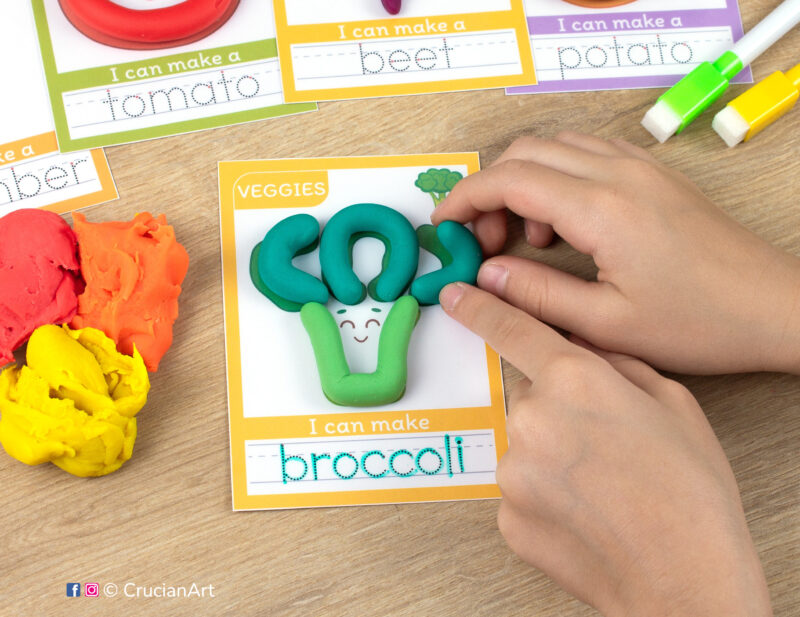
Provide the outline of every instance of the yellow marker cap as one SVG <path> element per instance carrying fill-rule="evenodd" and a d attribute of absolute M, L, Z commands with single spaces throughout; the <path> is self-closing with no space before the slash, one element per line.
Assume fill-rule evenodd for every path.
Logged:
<path fill-rule="evenodd" d="M 785 74 L 777 71 L 732 101 L 728 105 L 736 110 L 742 118 L 750 127 L 743 140 L 747 141 L 792 109 L 800 94 L 800 66 L 799 64 Z"/>

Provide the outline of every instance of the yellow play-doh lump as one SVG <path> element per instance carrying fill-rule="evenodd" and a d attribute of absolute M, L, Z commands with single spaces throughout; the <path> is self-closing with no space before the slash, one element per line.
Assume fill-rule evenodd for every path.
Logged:
<path fill-rule="evenodd" d="M 99 330 L 91 328 L 72 330 L 65 326 L 44 325 L 35 330 L 28 343 L 27 366 L 7 368 L 0 377 L 0 442 L 8 454 L 26 464 L 35 465 L 50 461 L 73 475 L 84 477 L 104 475 L 113 472 L 131 457 L 136 434 L 136 413 L 145 405 L 149 388 L 149 378 L 142 358 L 134 348 L 133 358 L 117 352 L 114 341 Z"/>

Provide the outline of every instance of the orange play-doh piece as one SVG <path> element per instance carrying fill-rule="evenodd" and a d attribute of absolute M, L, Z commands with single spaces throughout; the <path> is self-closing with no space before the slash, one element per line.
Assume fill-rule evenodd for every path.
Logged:
<path fill-rule="evenodd" d="M 162 357 L 172 343 L 172 326 L 178 314 L 178 299 L 189 262 L 188 254 L 175 237 L 174 231 L 163 214 L 154 218 L 148 213 L 137 214 L 132 221 L 122 222 L 88 223 L 83 215 L 74 212 L 74 228 L 78 241 L 82 273 L 87 286 L 78 299 L 78 312 L 70 324 L 72 328 L 95 327 L 113 339 L 122 353 L 132 356 L 134 346 L 142 356 L 149 371 L 156 371 Z"/>

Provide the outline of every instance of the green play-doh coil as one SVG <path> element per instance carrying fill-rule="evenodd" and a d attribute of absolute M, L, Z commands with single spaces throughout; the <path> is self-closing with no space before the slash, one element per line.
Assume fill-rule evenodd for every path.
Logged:
<path fill-rule="evenodd" d="M 419 257 L 419 246 L 414 228 L 402 214 L 386 206 L 365 203 L 346 207 L 333 216 L 324 228 L 320 243 L 320 259 L 323 277 L 335 297 L 344 304 L 353 305 L 360 303 L 365 298 L 367 290 L 353 271 L 351 238 L 369 236 L 380 239 L 387 248 L 382 272 L 369 284 L 369 290 L 375 299 L 381 302 L 392 302 L 406 290 L 417 269 Z"/>
<path fill-rule="evenodd" d="M 292 260 L 297 256 L 311 251 L 316 248 L 319 236 L 319 223 L 315 218 L 307 214 L 299 214 L 284 219 L 271 228 L 262 241 L 252 250 L 250 262 L 250 273 L 252 281 L 258 290 L 284 311 L 298 312 L 306 302 L 326 303 L 329 298 L 329 292 L 326 286 L 318 279 L 292 265 Z"/>
<path fill-rule="evenodd" d="M 335 320 L 326 307 L 318 303 L 308 303 L 301 309 L 301 319 L 311 341 L 324 394 L 332 402 L 338 405 L 359 407 L 385 405 L 399 400 L 404 394 L 407 378 L 407 355 L 410 338 L 420 314 L 418 302 L 411 296 L 402 296 L 396 302 L 387 316 L 379 338 L 377 367 L 374 373 L 351 373 L 346 358 L 339 330 Z"/>
<path fill-rule="evenodd" d="M 436 256 L 442 264 L 442 268 L 422 276 L 412 283 L 410 293 L 423 305 L 438 304 L 440 291 L 446 285 L 457 281 L 475 284 L 478 271 L 483 260 L 481 246 L 469 229 L 454 221 L 444 221 L 436 227 L 429 225 L 423 225 L 417 229 L 417 234 L 422 247 Z"/>

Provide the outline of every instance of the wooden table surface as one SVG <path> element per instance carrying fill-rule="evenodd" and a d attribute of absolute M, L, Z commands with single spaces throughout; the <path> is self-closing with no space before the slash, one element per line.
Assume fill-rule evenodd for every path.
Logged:
<path fill-rule="evenodd" d="M 579 616 L 595 614 L 509 552 L 496 527 L 497 501 L 232 513 L 226 392 L 216 163 L 221 160 L 464 151 L 478 151 L 487 165 L 521 134 L 551 136 L 563 128 L 592 132 L 604 137 L 620 136 L 648 148 L 662 160 L 682 170 L 730 214 L 769 241 L 800 254 L 800 110 L 748 144 L 729 151 L 710 129 L 710 112 L 680 137 L 656 146 L 638 123 L 658 93 L 650 90 L 507 97 L 497 90 L 322 104 L 318 112 L 107 149 L 121 199 L 86 211 L 92 221 L 126 219 L 143 210 L 165 213 L 191 256 L 172 347 L 153 379 L 149 402 L 140 414 L 135 456 L 117 474 L 83 481 L 47 464 L 32 469 L 0 454 L 0 616 L 106 615 L 111 614 L 184 616 L 405 615 Z M 754 374 L 712 377 L 678 377 L 699 399 L 724 447 L 738 479 L 750 527 L 766 572 L 777 616 L 800 616 L 800 377 Z M 65 598 L 65 584 L 71 581 L 147 585 L 214 585 L 214 599 Z M 592 262 L 562 243 L 540 252 L 525 245 L 519 220 L 515 220 L 507 251 L 533 257 L 586 277 L 593 276 Z M 756 79 L 795 64 L 800 43 L 799 29 L 754 64 Z M 742 0 L 746 30 L 767 13 L 777 0 Z M 510 391 L 519 374 L 506 365 L 505 384 Z"/>

